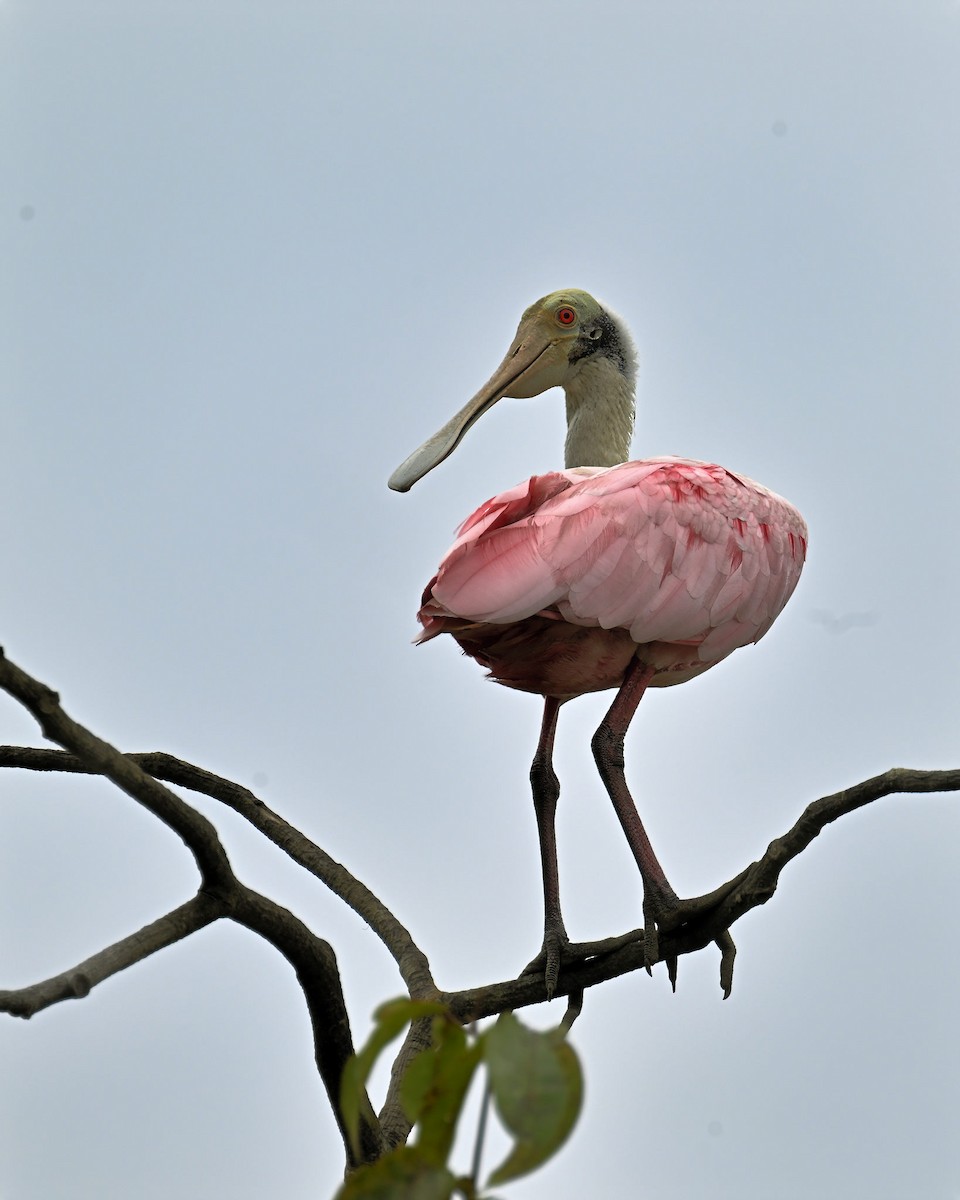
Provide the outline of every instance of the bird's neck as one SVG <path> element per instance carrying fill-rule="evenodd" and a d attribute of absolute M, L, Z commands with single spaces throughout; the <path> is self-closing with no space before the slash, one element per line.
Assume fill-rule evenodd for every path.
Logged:
<path fill-rule="evenodd" d="M 634 382 L 623 373 L 612 359 L 603 357 L 586 362 L 565 385 L 567 423 L 568 427 L 565 448 L 565 464 L 567 468 L 586 466 L 611 466 L 628 461 L 635 417 Z"/>

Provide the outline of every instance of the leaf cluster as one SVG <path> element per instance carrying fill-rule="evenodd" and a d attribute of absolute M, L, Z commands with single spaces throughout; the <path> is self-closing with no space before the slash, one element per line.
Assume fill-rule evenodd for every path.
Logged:
<path fill-rule="evenodd" d="M 349 1176 L 335 1200 L 446 1200 L 457 1195 L 467 1200 L 494 1200 L 484 1189 L 506 1183 L 536 1169 L 559 1149 L 572 1131 L 581 1107 L 583 1088 L 581 1066 L 561 1027 L 541 1033 L 522 1024 L 512 1012 L 505 1012 L 483 1032 L 468 1032 L 441 1003 L 398 999 L 381 1006 L 375 1015 L 375 1027 L 365 1046 L 346 1065 L 341 1084 L 341 1110 L 350 1138 L 358 1137 L 368 1079 L 380 1053 L 413 1021 L 430 1021 L 431 1033 L 428 1045 L 407 1064 L 400 1085 L 400 1101 L 415 1132 L 410 1144 L 398 1146 L 374 1162 L 360 1167 Z M 486 1088 L 473 1170 L 470 1175 L 457 1175 L 449 1165 L 458 1126 L 471 1085 L 481 1066 L 485 1068 Z M 480 1149 L 488 1097 L 513 1144 L 507 1156 L 491 1174 L 481 1190 L 478 1183 Z"/>

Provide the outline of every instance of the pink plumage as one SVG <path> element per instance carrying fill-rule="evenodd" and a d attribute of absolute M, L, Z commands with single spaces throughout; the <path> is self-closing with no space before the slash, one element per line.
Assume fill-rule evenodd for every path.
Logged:
<path fill-rule="evenodd" d="M 752 481 L 716 465 L 663 456 L 606 468 L 577 468 L 534 477 L 486 502 L 466 520 L 425 592 L 419 615 L 422 642 L 447 631 L 502 684 L 561 699 L 618 686 L 634 656 L 657 668 L 650 686 L 666 686 L 688 680 L 766 633 L 796 587 L 804 560 L 807 532 L 803 519 L 788 502 Z"/>

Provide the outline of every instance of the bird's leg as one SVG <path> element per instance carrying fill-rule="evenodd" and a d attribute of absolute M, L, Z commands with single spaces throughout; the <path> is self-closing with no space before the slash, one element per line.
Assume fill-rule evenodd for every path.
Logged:
<path fill-rule="evenodd" d="M 626 783 L 624 772 L 624 736 L 638 705 L 655 672 L 652 668 L 635 659 L 627 672 L 614 701 L 592 740 L 592 746 L 598 769 L 640 870 L 643 885 L 644 939 L 645 955 L 648 971 L 659 955 L 657 925 L 673 929 L 684 921 L 702 916 L 705 911 L 701 902 L 680 900 L 671 886 L 654 852 Z M 732 987 L 733 961 L 736 949 L 728 930 L 715 940 L 721 951 L 721 984 L 726 999 Z M 676 980 L 676 958 L 666 961 L 672 985 Z"/>
<path fill-rule="evenodd" d="M 658 956 L 657 921 L 667 913 L 675 910 L 679 902 L 654 852 L 626 783 L 624 772 L 624 736 L 641 699 L 656 670 L 635 658 L 626 674 L 615 699 L 592 740 L 592 748 L 599 772 L 640 870 L 643 886 L 643 908 L 645 923 L 645 954 L 648 970 Z"/>
<path fill-rule="evenodd" d="M 546 696 L 540 736 L 530 772 L 530 777 L 539 836 L 544 898 L 544 938 L 541 953 L 524 969 L 524 974 L 543 971 L 548 998 L 552 997 L 556 988 L 561 963 L 570 942 L 561 915 L 555 825 L 555 817 L 560 788 L 552 763 L 553 748 L 558 714 L 562 701 Z"/>

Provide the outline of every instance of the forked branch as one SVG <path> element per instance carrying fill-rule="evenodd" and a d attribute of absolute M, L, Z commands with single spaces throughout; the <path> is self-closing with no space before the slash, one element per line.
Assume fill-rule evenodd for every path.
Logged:
<path fill-rule="evenodd" d="M 345 867 L 304 834 L 271 809 L 248 788 L 167 753 L 159 752 L 133 752 L 124 756 L 154 778 L 180 786 L 219 801 L 245 819 L 292 859 L 316 877 L 358 914 L 379 938 L 397 963 L 403 981 L 412 997 L 418 999 L 435 998 L 438 993 L 427 957 L 398 919 L 376 895 Z M 76 755 L 66 751 L 32 747 L 0 746 L 0 767 L 18 768 L 35 771 L 92 774 L 100 773 Z"/>
<path fill-rule="evenodd" d="M 242 786 L 164 753 L 123 754 L 67 717 L 55 693 L 9 662 L 0 652 L 0 684 L 36 717 L 44 733 L 64 750 L 0 746 L 0 767 L 105 775 L 180 835 L 194 856 L 203 879 L 198 895 L 172 912 L 58 976 L 19 990 L 0 992 L 0 1010 L 25 1017 L 62 1000 L 81 997 L 101 981 L 222 916 L 232 918 L 272 943 L 295 969 L 313 1025 L 317 1065 L 342 1132 L 338 1101 L 340 1076 L 353 1047 L 333 949 L 290 912 L 241 884 L 234 874 L 213 824 L 161 783 L 160 779 L 214 798 L 234 810 L 353 908 L 370 926 L 395 958 L 409 993 L 415 999 L 441 999 L 464 1023 L 546 1000 L 544 976 L 538 973 L 478 988 L 440 994 L 433 980 L 426 956 L 394 914 L 348 870 Z M 660 934 L 658 955 L 668 962 L 719 940 L 741 916 L 771 899 L 784 867 L 803 852 L 829 823 L 880 798 L 899 793 L 960 791 L 960 770 L 925 771 L 897 768 L 810 803 L 791 828 L 769 844 L 765 854 L 712 892 L 684 905 L 685 924 Z M 572 1021 L 585 988 L 645 966 L 643 930 L 576 946 L 584 961 L 562 970 L 557 991 L 576 998 L 567 1017 Z M 399 1099 L 402 1068 L 429 1040 L 428 1023 L 414 1023 L 399 1055 L 379 1121 L 367 1100 L 361 1122 L 361 1161 L 375 1158 L 387 1147 L 404 1141 L 411 1127 Z M 723 970 L 732 970 L 732 955 Z"/>
<path fill-rule="evenodd" d="M 201 890 L 193 900 L 57 977 L 25 988 L 0 993 L 0 1009 L 25 1018 L 53 1003 L 85 995 L 99 982 L 224 915 L 259 934 L 279 951 L 293 967 L 304 994 L 313 1027 L 316 1062 L 343 1137 L 349 1164 L 373 1160 L 381 1153 L 383 1142 L 378 1121 L 368 1099 L 361 1114 L 359 1160 L 353 1152 L 339 1108 L 340 1083 L 345 1065 L 354 1049 L 336 961 L 332 948 L 289 911 L 243 885 L 235 875 L 214 825 L 130 758 L 68 717 L 54 692 L 9 661 L 0 650 L 0 686 L 24 705 L 36 719 L 45 735 L 72 753 L 88 772 L 103 774 L 177 833 L 194 856 L 201 875 Z M 26 765 L 22 755 L 13 754 L 8 765 Z"/>

